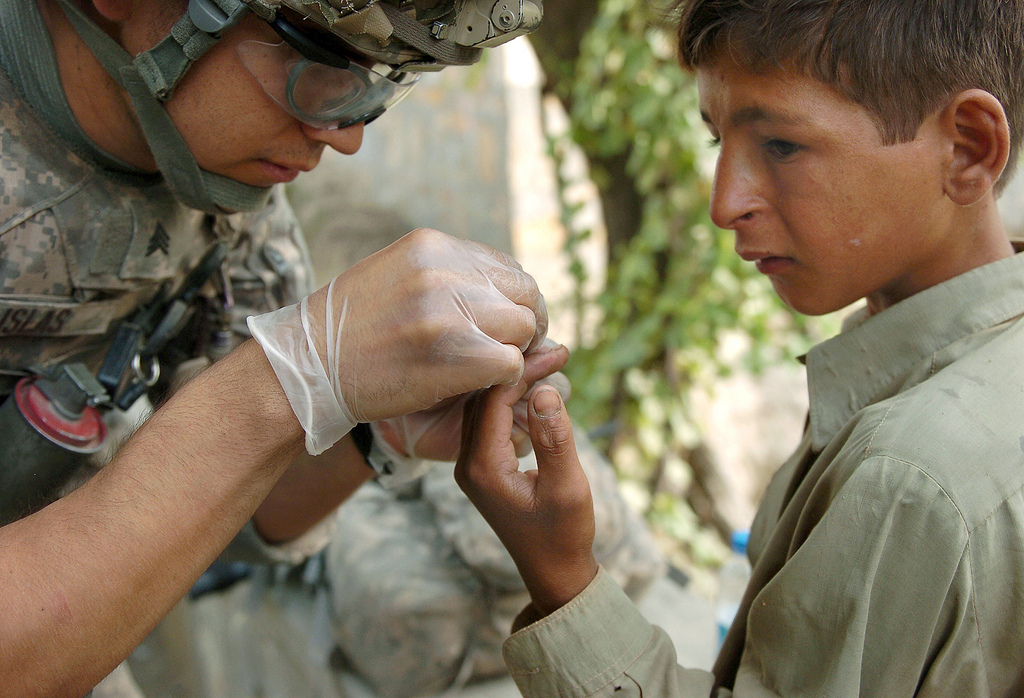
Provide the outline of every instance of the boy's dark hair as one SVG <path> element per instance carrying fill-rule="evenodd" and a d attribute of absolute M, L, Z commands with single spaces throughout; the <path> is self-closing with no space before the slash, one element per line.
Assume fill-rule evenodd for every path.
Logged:
<path fill-rule="evenodd" d="M 1006 113 L 1011 136 L 1010 160 L 996 188 L 997 194 L 1010 179 L 1017 163 L 1024 129 L 1024 0 L 676 0 L 680 63 L 691 71 L 713 59 L 718 49 L 724 49 L 753 72 L 781 66 L 806 72 L 866 108 L 875 118 L 885 144 L 912 140 L 924 118 L 964 89 L 981 88 L 999 99 Z"/>

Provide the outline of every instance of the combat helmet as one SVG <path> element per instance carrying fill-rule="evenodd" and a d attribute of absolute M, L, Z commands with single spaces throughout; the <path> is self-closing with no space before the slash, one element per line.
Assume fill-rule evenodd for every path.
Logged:
<path fill-rule="evenodd" d="M 262 205 L 269 195 L 269 188 L 253 187 L 200 169 L 163 106 L 184 74 L 223 34 L 250 12 L 272 25 L 280 42 L 242 41 L 238 48 L 241 61 L 275 102 L 301 120 L 319 128 L 341 128 L 360 122 L 368 123 L 407 94 L 422 72 L 477 62 L 483 49 L 496 46 L 538 28 L 542 17 L 542 0 L 188 0 L 187 10 L 158 45 L 132 58 L 70 0 L 59 0 L 62 8 L 99 61 L 128 93 L 158 167 L 179 200 L 194 208 L 214 212 L 252 210 Z"/>
<path fill-rule="evenodd" d="M 236 20 L 234 16 L 243 5 L 271 23 L 282 12 L 293 12 L 305 19 L 316 23 L 352 45 L 360 52 L 390 66 L 410 71 L 436 70 L 448 65 L 467 65 L 479 60 L 481 49 L 496 46 L 537 29 L 542 17 L 541 0 L 190 0 L 188 13 L 193 22 L 204 32 L 216 34 Z"/>

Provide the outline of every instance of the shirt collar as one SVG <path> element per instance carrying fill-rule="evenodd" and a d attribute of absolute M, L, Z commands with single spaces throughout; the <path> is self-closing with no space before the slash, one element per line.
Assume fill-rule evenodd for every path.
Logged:
<path fill-rule="evenodd" d="M 851 317 L 840 334 L 813 348 L 806 357 L 810 404 L 810 425 L 813 450 L 820 451 L 860 409 L 898 393 L 914 369 L 945 347 L 963 338 L 1024 314 L 1024 253 L 1018 255 L 977 268 L 914 295 L 871 317 L 863 310 Z"/>

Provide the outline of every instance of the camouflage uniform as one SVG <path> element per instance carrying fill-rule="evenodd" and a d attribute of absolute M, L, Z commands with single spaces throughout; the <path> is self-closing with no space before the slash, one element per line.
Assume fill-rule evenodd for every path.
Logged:
<path fill-rule="evenodd" d="M 391 492 L 373 483 L 364 487 L 338 511 L 336 530 L 326 551 L 327 583 L 331 596 L 336 665 L 359 673 L 382 698 L 436 695 L 465 683 L 506 674 L 500 646 L 510 633 L 512 622 L 530 598 L 510 556 L 485 521 L 453 481 L 452 464 L 438 463 L 420 481 Z M 577 448 L 593 493 L 596 520 L 595 557 L 632 598 L 638 599 L 666 567 L 645 524 L 623 501 L 613 470 L 582 432 L 576 432 Z M 522 459 L 522 468 L 536 467 L 533 455 Z"/>
<path fill-rule="evenodd" d="M 276 193 L 267 209 L 251 214 L 209 215 L 181 206 L 157 178 L 100 169 L 79 156 L 38 117 L 5 75 L 0 74 L 0 397 L 10 393 L 16 381 L 34 367 L 81 361 L 94 373 L 103 361 L 119 323 L 153 298 L 165 283 L 176 287 L 205 252 L 217 241 L 226 241 L 232 248 L 220 284 L 222 293 L 203 296 L 191 327 L 176 345 L 176 361 L 217 358 L 230 349 L 245 330 L 245 316 L 294 302 L 312 290 L 306 248 L 282 191 Z"/>
<path fill-rule="evenodd" d="M 93 372 L 100 367 L 119 324 L 152 299 L 165 284 L 176 288 L 208 249 L 221 240 L 231 247 L 215 292 L 211 283 L 200 297 L 194 319 L 175 343 L 157 390 L 170 390 L 180 379 L 227 353 L 247 333 L 245 317 L 298 301 L 312 290 L 311 266 L 299 227 L 281 189 L 275 191 L 267 208 L 254 213 L 210 216 L 179 204 L 158 177 L 107 169 L 91 162 L 39 117 L 4 72 L 0 72 L 0 403 L 7 399 L 18 379 L 37 368 L 81 361 Z M 228 556 L 247 560 L 295 563 L 324 546 L 329 534 L 329 521 L 287 546 L 267 546 L 249 524 L 229 547 Z M 104 464 L 121 441 L 147 413 L 148 401 L 141 399 L 128 417 L 115 410 L 105 416 L 111 431 L 106 448 L 70 475 L 60 494 L 66 494 Z"/>
<path fill-rule="evenodd" d="M 4 75 L 0 74 L 0 338 L 0 370 L 5 392 L 28 365 L 82 360 L 95 370 L 103 358 L 118 322 L 155 296 L 163 283 L 179 284 L 201 255 L 219 240 L 231 244 L 228 274 L 234 303 L 230 320 L 234 330 L 245 333 L 245 316 L 298 300 L 312 290 L 307 253 L 293 215 L 280 190 L 267 208 L 259 212 L 214 216 L 178 205 L 164 185 L 140 176 L 99 170 L 71 151 L 31 110 Z"/>

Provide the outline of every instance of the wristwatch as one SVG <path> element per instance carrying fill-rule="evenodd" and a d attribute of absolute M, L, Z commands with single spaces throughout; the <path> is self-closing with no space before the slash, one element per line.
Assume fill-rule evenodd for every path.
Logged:
<path fill-rule="evenodd" d="M 370 468 L 374 470 L 378 476 L 392 475 L 395 471 L 395 467 L 393 459 L 381 449 L 374 437 L 372 429 L 368 423 L 359 423 L 350 432 L 356 447 Z"/>

